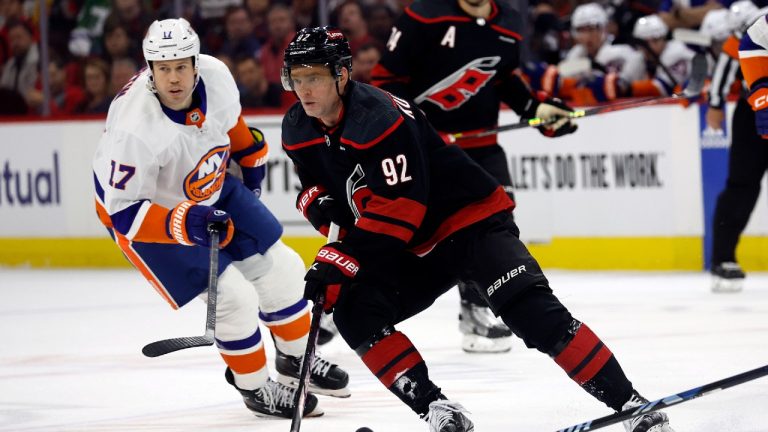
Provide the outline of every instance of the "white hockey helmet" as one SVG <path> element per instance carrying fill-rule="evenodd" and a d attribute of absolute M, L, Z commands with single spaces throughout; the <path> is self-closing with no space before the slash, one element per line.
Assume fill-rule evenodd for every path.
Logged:
<path fill-rule="evenodd" d="M 198 36 L 185 18 L 155 21 L 150 25 L 142 44 L 143 54 L 148 67 L 152 91 L 157 91 L 154 87 L 151 63 L 153 61 L 174 60 L 192 57 L 195 73 L 195 87 L 199 79 L 199 65 L 200 41 Z"/>
<path fill-rule="evenodd" d="M 654 14 L 642 17 L 635 23 L 633 31 L 633 37 L 643 40 L 665 38 L 669 31 L 668 27 L 658 15 Z"/>
<path fill-rule="evenodd" d="M 730 13 L 729 17 L 731 21 L 731 27 L 734 29 L 738 29 L 746 27 L 754 21 L 754 16 L 757 14 L 758 10 L 757 6 L 750 0 L 740 0 L 731 4 L 729 9 Z"/>
<path fill-rule="evenodd" d="M 732 26 L 732 21 L 730 18 L 730 11 L 727 9 L 714 9 L 707 12 L 700 26 L 699 31 L 704 34 L 709 36 L 716 41 L 723 41 L 728 38 L 731 32 L 735 30 Z"/>
<path fill-rule="evenodd" d="M 597 3 L 589 3 L 578 6 L 571 16 L 571 29 L 575 31 L 578 28 L 588 26 L 606 27 L 608 20 L 608 15 L 605 9 Z"/>

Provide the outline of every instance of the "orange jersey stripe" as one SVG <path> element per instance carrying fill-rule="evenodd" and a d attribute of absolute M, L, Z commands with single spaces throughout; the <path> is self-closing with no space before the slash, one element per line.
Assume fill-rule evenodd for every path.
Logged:
<path fill-rule="evenodd" d="M 248 155 L 244 157 L 239 161 L 239 165 L 245 167 L 257 167 L 262 165 L 266 163 L 269 149 L 266 140 L 262 149 L 252 154 Z"/>
<path fill-rule="evenodd" d="M 234 127 L 227 132 L 230 139 L 231 148 L 233 152 L 241 151 L 253 144 L 253 137 L 249 129 L 242 116 L 240 116 Z"/>
<path fill-rule="evenodd" d="M 753 57 L 740 57 L 740 64 L 745 80 L 750 88 L 754 82 L 763 77 L 768 76 L 768 57 L 758 56 Z"/>
<path fill-rule="evenodd" d="M 169 210 L 157 204 L 151 204 L 137 232 L 133 237 L 133 241 L 152 243 L 177 243 L 174 239 L 169 237 L 167 231 L 167 222 Z"/>
<path fill-rule="evenodd" d="M 131 248 L 131 241 L 117 231 L 113 230 L 117 244 L 130 262 L 145 278 L 153 287 L 169 304 L 174 309 L 178 309 L 178 306 L 160 281 L 155 276 L 139 255 Z"/>
<path fill-rule="evenodd" d="M 732 33 L 726 40 L 723 44 L 722 51 L 730 57 L 734 59 L 738 59 L 739 57 L 738 52 L 740 40 L 734 35 Z"/>
<path fill-rule="evenodd" d="M 272 324 L 265 322 L 265 323 L 273 334 L 274 335 L 286 341 L 291 341 L 299 339 L 307 335 L 309 331 L 310 321 L 310 317 L 309 312 L 305 312 L 295 320 L 287 323 L 279 324 Z"/>
<path fill-rule="evenodd" d="M 256 372 L 260 370 L 266 366 L 266 357 L 263 345 L 259 349 L 249 354 L 237 355 L 229 355 L 221 353 L 220 354 L 226 363 L 234 373 L 245 374 Z"/>

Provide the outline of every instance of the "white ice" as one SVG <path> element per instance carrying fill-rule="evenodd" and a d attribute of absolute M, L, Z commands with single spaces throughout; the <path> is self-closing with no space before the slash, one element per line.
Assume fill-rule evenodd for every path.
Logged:
<path fill-rule="evenodd" d="M 246 409 L 238 393 L 223 380 L 223 362 L 213 347 L 197 348 L 153 359 L 143 357 L 139 349 L 148 342 L 169 337 L 202 335 L 205 311 L 200 301 L 173 312 L 134 271 L 55 271 L 0 269 L 0 328 L 5 339 L 0 350 L 0 431 L 289 431 L 289 421 L 258 419 Z M 714 294 L 709 291 L 709 277 L 703 273 L 548 272 L 553 288 L 576 317 L 589 324 L 614 352 L 630 379 L 647 398 L 656 399 L 768 364 L 768 274 L 749 274 L 742 294 Z M 469 408 L 477 431 L 552 431 L 612 413 L 576 386 L 546 355 L 526 348 L 518 339 L 509 355 L 471 355 L 461 352 L 457 325 L 458 297 L 451 291 L 425 312 L 400 326 L 421 351 L 429 366 L 431 375 L 446 395 Z M 375 380 L 354 353 L 338 339 L 322 349 L 324 357 L 342 365 L 351 374 L 351 399 L 320 398 L 326 416 L 303 420 L 301 431 L 352 432 L 365 425 L 377 432 L 427 431 L 426 425 Z M 768 432 L 768 378 L 763 378 L 667 409 L 676 432 Z M 615 432 L 624 431 L 619 425 L 603 429 Z M 274 351 L 267 342 L 269 359 Z"/>

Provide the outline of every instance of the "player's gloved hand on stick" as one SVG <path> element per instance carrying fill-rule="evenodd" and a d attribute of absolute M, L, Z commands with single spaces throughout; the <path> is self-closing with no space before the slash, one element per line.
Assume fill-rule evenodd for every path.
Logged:
<path fill-rule="evenodd" d="M 327 237 L 331 221 L 340 226 L 346 226 L 355 223 L 350 220 L 351 215 L 343 203 L 340 205 L 322 186 L 314 186 L 304 189 L 297 198 L 296 207 L 318 232 Z M 346 232 L 342 227 L 339 233 L 339 239 L 343 239 Z"/>
<path fill-rule="evenodd" d="M 341 290 L 346 285 L 350 284 L 358 272 L 360 267 L 356 259 L 346 251 L 341 242 L 332 242 L 322 247 L 317 254 L 304 279 L 306 281 L 304 293 L 304 299 L 315 301 L 324 295 L 324 310 L 328 313 L 332 312 Z"/>
<path fill-rule="evenodd" d="M 170 211 L 168 221 L 168 233 L 180 244 L 189 246 L 196 245 L 210 248 L 210 242 L 208 230 L 209 225 L 220 233 L 219 247 L 223 248 L 230 242 L 234 234 L 234 225 L 229 214 L 212 206 L 200 205 L 191 200 L 182 202 Z"/>
<path fill-rule="evenodd" d="M 752 89 L 751 93 L 748 100 L 755 114 L 756 120 L 756 131 L 763 139 L 768 139 L 768 83 L 764 86 L 762 85 Z"/>
<path fill-rule="evenodd" d="M 569 114 L 575 111 L 558 98 L 547 98 L 538 105 L 535 113 L 535 117 L 541 119 L 544 123 L 553 122 L 536 128 L 543 134 L 548 137 L 557 137 L 575 132 L 578 126 L 570 120 Z"/>

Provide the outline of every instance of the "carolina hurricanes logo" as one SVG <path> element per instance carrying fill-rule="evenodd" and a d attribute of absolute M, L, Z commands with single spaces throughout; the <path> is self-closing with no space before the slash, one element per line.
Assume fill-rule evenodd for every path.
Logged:
<path fill-rule="evenodd" d="M 210 198 L 213 194 L 221 189 L 225 176 L 227 162 L 229 155 L 229 145 L 214 148 L 201 158 L 194 169 L 186 176 L 184 183 L 184 191 L 186 196 L 190 199 L 196 202 L 200 202 Z"/>
<path fill-rule="evenodd" d="M 455 110 L 480 91 L 497 72 L 494 68 L 502 58 L 498 56 L 478 58 L 468 63 L 415 98 L 415 102 L 420 104 L 424 101 L 428 101 L 437 105 L 445 111 Z"/>
<path fill-rule="evenodd" d="M 359 163 L 347 180 L 346 187 L 348 203 L 353 212 L 356 219 L 359 219 L 367 204 L 373 194 L 372 192 L 365 183 L 365 175 Z"/>

